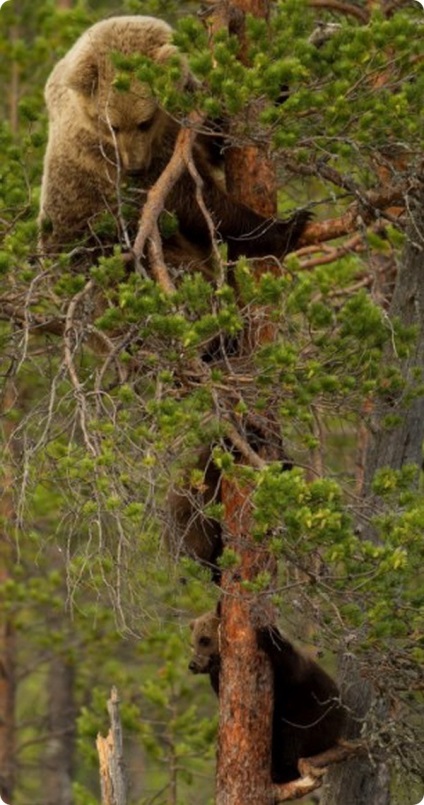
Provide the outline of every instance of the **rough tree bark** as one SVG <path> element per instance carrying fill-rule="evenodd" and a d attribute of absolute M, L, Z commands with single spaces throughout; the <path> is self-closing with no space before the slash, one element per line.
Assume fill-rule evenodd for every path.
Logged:
<path fill-rule="evenodd" d="M 99 733 L 96 742 L 99 758 L 102 805 L 126 805 L 127 799 L 126 791 L 127 785 L 123 755 L 123 739 L 122 728 L 119 710 L 119 698 L 117 689 L 113 687 L 111 691 L 111 696 L 107 704 L 111 725 L 108 735 L 104 739 Z"/>
<path fill-rule="evenodd" d="M 249 490 L 224 481 L 222 492 L 225 509 L 226 530 L 229 536 L 228 543 L 240 554 L 240 562 L 236 572 L 226 571 L 223 575 L 223 595 L 221 625 L 220 719 L 218 749 L 216 805 L 262 805 L 272 802 L 270 772 L 273 693 L 271 668 L 265 655 L 258 651 L 256 639 L 256 626 L 266 622 L 266 608 L 254 597 L 242 593 L 239 581 L 253 581 L 259 571 L 266 569 L 263 555 L 259 555 L 249 538 L 251 522 L 251 511 L 249 503 Z"/>
<path fill-rule="evenodd" d="M 375 427 L 367 451 L 365 471 L 364 494 L 372 509 L 371 483 L 376 471 L 385 465 L 397 470 L 407 463 L 414 463 L 421 467 L 423 458 L 422 452 L 424 437 L 424 394 L 407 403 L 401 399 L 391 400 L 375 412 Z M 390 313 L 391 318 L 398 318 L 407 326 L 416 325 L 418 332 L 415 347 L 403 363 L 403 373 L 406 380 L 411 380 L 414 370 L 424 371 L 424 189 L 423 185 L 419 198 L 411 202 L 411 223 L 408 240 L 398 272 Z M 363 755 L 330 770 L 321 805 L 387 805 L 390 801 L 390 783 L 389 772 L 384 759 L 380 760 Z M 351 720 L 349 737 L 356 737 L 360 728 L 360 723 L 372 703 L 383 720 L 387 705 L 383 699 L 375 700 L 375 694 L 365 680 L 359 677 L 353 658 L 343 658 L 341 667 L 342 687 L 347 705 L 351 708 L 357 720 Z M 388 430 L 383 425 L 384 418 L 389 412 L 401 414 L 402 420 L 398 427 Z M 388 361 L 395 356 L 388 354 Z"/>
<path fill-rule="evenodd" d="M 365 492 L 369 494 L 371 483 L 376 470 L 385 465 L 399 470 L 405 464 L 414 463 L 421 466 L 423 457 L 422 450 L 424 435 L 424 394 L 417 397 L 409 404 L 397 399 L 390 401 L 376 413 L 374 436 L 368 450 L 365 474 Z M 424 187 L 412 210 L 412 220 L 405 249 L 398 271 L 395 288 L 389 313 L 391 319 L 399 318 L 404 326 L 415 326 L 419 330 L 415 346 L 403 363 L 403 374 L 406 381 L 411 382 L 414 371 L 419 370 L 424 374 L 424 194 Z M 402 420 L 398 426 L 388 431 L 382 425 L 382 419 L 389 413 L 401 414 Z"/>
<path fill-rule="evenodd" d="M 272 577 L 275 569 L 273 560 L 264 548 L 258 550 L 251 537 L 250 488 L 237 486 L 236 482 L 224 480 L 222 486 L 227 543 L 239 554 L 239 563 L 236 569 L 224 571 L 222 585 L 220 708 L 216 794 L 216 805 L 264 805 L 273 801 L 270 771 L 273 699 L 273 676 L 269 661 L 257 646 L 256 629 L 270 621 L 270 608 L 265 599 L 246 593 L 241 582 L 254 581 L 258 574 L 265 571 Z M 276 215 L 276 187 L 274 171 L 264 155 L 256 148 L 229 148 L 226 157 L 226 177 L 228 189 L 232 196 L 265 215 Z M 241 14 L 236 17 L 240 42 L 240 59 L 244 57 L 244 38 L 243 11 L 267 18 L 270 7 L 268 0 L 237 0 L 231 4 Z M 263 340 L 271 335 L 264 331 L 258 332 L 259 316 L 254 327 L 253 338 Z M 221 3 L 218 25 L 223 22 Z M 271 458 L 262 452 L 261 458 Z M 234 8 L 230 13 L 234 21 Z"/>

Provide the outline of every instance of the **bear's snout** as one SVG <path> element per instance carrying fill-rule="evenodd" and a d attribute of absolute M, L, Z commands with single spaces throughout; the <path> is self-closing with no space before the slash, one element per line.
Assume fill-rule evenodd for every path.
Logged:
<path fill-rule="evenodd" d="M 195 660 L 192 660 L 189 664 L 188 668 L 192 673 L 196 674 L 201 672 L 199 667 Z"/>

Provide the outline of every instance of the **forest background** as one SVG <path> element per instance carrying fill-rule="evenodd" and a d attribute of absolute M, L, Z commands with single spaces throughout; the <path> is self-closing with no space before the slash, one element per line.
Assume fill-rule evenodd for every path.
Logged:
<path fill-rule="evenodd" d="M 355 672 L 377 691 L 363 729 L 374 766 L 384 771 L 379 802 L 412 805 L 422 797 L 422 576 L 423 495 L 422 486 L 424 316 L 422 167 L 424 76 L 422 55 L 424 13 L 417 2 L 283 2 L 273 5 L 272 38 L 260 22 L 249 21 L 251 68 L 240 67 L 232 41 L 224 33 L 215 47 L 213 65 L 205 28 L 196 18 L 198 3 L 144 2 L 9 1 L 0 9 L 1 199 L 0 299 L 2 452 L 1 461 L 0 777 L 3 796 L 14 805 L 94 805 L 100 802 L 95 737 L 108 729 L 106 703 L 112 684 L 120 690 L 131 804 L 206 805 L 213 802 L 217 704 L 207 681 L 189 675 L 189 619 L 213 607 L 218 594 L 206 571 L 187 559 L 171 562 L 162 543 L 166 493 L 202 443 L 216 444 L 215 462 L 233 481 L 239 477 L 252 488 L 254 536 L 278 561 L 278 576 L 258 578 L 247 592 L 270 597 L 284 631 L 314 652 L 333 674 L 337 657 L 355 663 Z M 238 296 L 226 281 L 225 250 L 219 246 L 222 271 L 217 291 L 201 277 L 181 278 L 176 295 L 168 296 L 154 280 L 126 280 L 119 256 L 103 261 L 90 276 L 108 299 L 105 314 L 80 320 L 71 347 L 66 330 L 88 279 L 70 271 L 68 257 L 53 265 L 37 258 L 37 217 L 47 126 L 42 87 L 54 64 L 89 24 L 115 13 L 152 13 L 179 27 L 178 44 L 187 51 L 193 71 L 204 84 L 201 111 L 243 121 L 242 145 L 260 141 L 275 165 L 280 214 L 309 203 L 316 216 L 302 250 L 283 261 L 285 269 L 256 275 L 245 260 L 237 268 Z M 251 416 L 266 418 L 269 412 L 295 468 L 283 474 L 278 462 L 235 468 L 227 440 Z M 230 360 L 194 371 L 208 338 L 246 333 L 265 307 L 273 340 L 252 342 L 241 364 Z M 339 24 L 333 36 L 319 47 L 308 41 L 319 20 Z M 261 103 L 259 123 L 244 111 L 253 98 Z M 161 86 L 164 103 L 177 104 L 166 84 Z M 237 556 L 227 550 L 223 566 L 237 565 Z M 277 97 L 287 84 L 291 95 L 281 106 Z M 192 481 L 200 487 L 203 479 L 194 470 Z M 92 350 L 93 336 L 104 350 Z"/>

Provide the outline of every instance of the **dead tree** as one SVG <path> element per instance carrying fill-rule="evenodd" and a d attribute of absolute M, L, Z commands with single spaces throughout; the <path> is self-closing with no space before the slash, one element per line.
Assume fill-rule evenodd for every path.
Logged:
<path fill-rule="evenodd" d="M 99 758 L 102 805 L 126 805 L 127 801 L 126 790 L 127 786 L 123 753 L 123 739 L 119 708 L 119 699 L 117 690 L 114 686 L 111 691 L 111 696 L 107 704 L 110 719 L 111 727 L 106 738 L 98 735 L 96 743 Z"/>

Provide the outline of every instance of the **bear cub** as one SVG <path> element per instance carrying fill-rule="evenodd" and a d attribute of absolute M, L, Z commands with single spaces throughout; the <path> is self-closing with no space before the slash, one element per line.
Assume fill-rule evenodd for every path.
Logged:
<path fill-rule="evenodd" d="M 221 523 L 211 515 L 208 506 L 222 503 L 221 488 L 222 473 L 213 458 L 213 444 L 203 446 L 192 452 L 191 461 L 172 485 L 168 492 L 165 512 L 164 542 L 169 552 L 176 560 L 182 555 L 186 555 L 196 560 L 202 565 L 210 569 L 212 581 L 220 586 L 221 570 L 219 566 L 219 559 L 223 553 L 224 543 Z M 260 456 L 263 445 L 269 447 L 269 438 L 266 431 L 261 431 L 259 427 L 250 426 L 244 430 L 244 435 L 250 447 Z M 280 460 L 281 472 L 293 468 L 293 463 L 286 453 L 284 445 L 273 436 L 275 455 Z M 225 440 L 220 442 L 220 447 L 224 447 L 227 452 L 232 454 L 235 464 L 241 460 L 241 455 L 230 441 Z M 193 484 L 190 479 L 193 469 L 200 480 Z"/>
<path fill-rule="evenodd" d="M 290 641 L 281 634 L 277 627 L 270 626 L 257 631 L 258 646 L 266 652 L 272 664 L 274 676 L 274 709 L 273 718 L 271 776 L 274 783 L 285 783 L 299 778 L 298 761 L 321 753 L 332 747 L 341 736 L 344 720 L 344 712 L 338 688 L 335 682 L 315 661 L 296 649 Z M 193 653 L 188 669 L 196 674 L 209 674 L 214 693 L 219 694 L 219 674 L 220 668 L 219 635 L 220 620 L 219 613 L 209 612 L 191 622 Z"/>
<path fill-rule="evenodd" d="M 215 519 L 205 513 L 204 509 L 208 504 L 220 502 L 221 472 L 213 461 L 210 447 L 203 447 L 197 452 L 195 468 L 203 472 L 203 482 L 197 487 L 191 485 L 189 481 L 172 487 L 169 491 L 167 497 L 166 524 L 164 534 L 164 541 L 170 553 L 176 558 L 183 554 L 190 556 L 211 570 L 211 578 L 215 583 L 220 584 L 221 572 L 217 562 L 223 551 L 223 544 L 221 524 Z"/>

